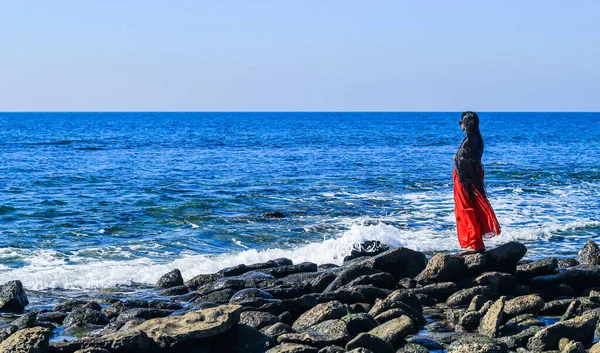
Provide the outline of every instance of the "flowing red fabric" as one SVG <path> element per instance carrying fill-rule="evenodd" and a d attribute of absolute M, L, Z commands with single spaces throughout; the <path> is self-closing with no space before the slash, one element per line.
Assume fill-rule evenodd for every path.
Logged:
<path fill-rule="evenodd" d="M 477 191 L 474 194 L 474 200 L 472 201 L 468 193 L 460 182 L 456 168 L 453 170 L 454 190 L 455 210 L 458 238 L 461 248 L 465 248 L 470 247 L 476 250 L 485 250 L 485 246 L 483 242 L 483 238 L 490 238 L 494 236 L 499 235 L 501 231 L 500 226 L 493 210 L 488 200 Z"/>

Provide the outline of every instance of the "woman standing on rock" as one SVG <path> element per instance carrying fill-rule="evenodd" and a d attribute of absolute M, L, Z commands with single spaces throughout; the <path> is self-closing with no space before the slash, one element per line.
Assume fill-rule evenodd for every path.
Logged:
<path fill-rule="evenodd" d="M 501 233 L 500 225 L 488 200 L 484 186 L 484 172 L 481 160 L 484 149 L 484 143 L 479 128 L 479 119 L 476 113 L 469 111 L 462 113 L 459 123 L 466 136 L 454 157 L 455 163 L 455 168 L 453 172 L 454 188 L 455 212 L 459 244 L 463 250 L 462 255 L 486 250 L 482 238 L 488 239 Z"/>

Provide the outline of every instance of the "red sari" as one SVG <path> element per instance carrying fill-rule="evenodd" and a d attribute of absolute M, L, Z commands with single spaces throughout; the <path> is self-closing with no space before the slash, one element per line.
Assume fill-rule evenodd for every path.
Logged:
<path fill-rule="evenodd" d="M 488 200 L 475 190 L 473 202 L 470 198 L 468 193 L 460 182 L 456 168 L 453 170 L 454 190 L 455 210 L 458 238 L 461 248 L 465 248 L 470 247 L 476 250 L 485 250 L 485 246 L 483 242 L 483 238 L 488 239 L 500 234 L 501 231 L 500 226 L 493 210 Z"/>

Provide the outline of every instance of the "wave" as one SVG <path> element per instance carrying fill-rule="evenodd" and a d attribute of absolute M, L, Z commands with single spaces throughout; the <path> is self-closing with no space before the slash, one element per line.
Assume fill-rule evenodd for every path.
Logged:
<path fill-rule="evenodd" d="M 291 248 L 250 249 L 239 252 L 216 255 L 202 255 L 186 253 L 167 263 L 160 263 L 149 258 L 140 258 L 121 261 L 111 260 L 93 260 L 77 255 L 68 256 L 53 250 L 40 250 L 27 254 L 25 259 L 26 265 L 19 268 L 10 268 L 0 265 L 0 283 L 16 279 L 21 280 L 27 289 L 33 290 L 56 289 L 68 289 L 72 290 L 109 288 L 117 286 L 153 285 L 161 275 L 175 268 L 181 269 L 185 280 L 202 273 L 212 273 L 224 268 L 244 263 L 249 264 L 284 257 L 291 259 L 296 263 L 307 261 L 319 264 L 330 263 L 341 264 L 344 257 L 351 251 L 353 244 L 368 240 L 378 240 L 393 247 L 405 247 L 431 254 L 435 252 L 454 252 L 460 250 L 453 230 L 440 231 L 428 230 L 417 231 L 411 230 L 403 230 L 387 224 L 380 223 L 375 225 L 354 224 L 340 236 Z M 549 224 L 544 226 L 520 229 L 505 228 L 501 235 L 487 242 L 489 246 L 495 246 L 509 241 L 536 242 L 549 241 L 552 236 L 564 231 L 598 229 L 600 222 L 585 221 L 561 225 Z M 15 258 L 15 250 L 2 249 L 0 253 L 0 264 L 5 258 L 2 254 Z M 243 246 L 238 240 L 237 245 Z M 574 254 L 578 250 L 573 248 Z"/>

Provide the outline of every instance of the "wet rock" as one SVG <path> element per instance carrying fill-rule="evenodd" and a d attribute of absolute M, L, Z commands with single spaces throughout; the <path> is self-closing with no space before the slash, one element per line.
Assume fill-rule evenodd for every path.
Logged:
<path fill-rule="evenodd" d="M 458 324 L 459 325 L 468 331 L 472 331 L 476 330 L 479 326 L 482 316 L 478 311 L 468 311 L 459 319 Z"/>
<path fill-rule="evenodd" d="M 399 280 L 397 284 L 398 289 L 412 289 L 417 288 L 418 284 L 416 280 L 412 278 L 404 278 L 400 280 Z"/>
<path fill-rule="evenodd" d="M 52 322 L 61 325 L 66 317 L 68 313 L 51 311 L 49 312 L 38 313 L 37 318 L 38 321 L 47 322 Z"/>
<path fill-rule="evenodd" d="M 335 319 L 337 320 L 329 320 L 322 322 L 307 329 L 305 333 L 313 337 L 316 345 L 320 347 L 328 345 L 344 345 L 350 341 L 351 337 L 346 327 L 346 323 L 341 320 Z"/>
<path fill-rule="evenodd" d="M 600 270 L 597 266 L 583 265 L 572 267 L 562 270 L 557 274 L 535 277 L 529 280 L 530 284 L 539 287 L 552 289 L 557 287 L 559 284 L 564 283 L 570 286 L 576 291 L 581 291 L 588 287 L 592 284 L 600 282 Z"/>
<path fill-rule="evenodd" d="M 465 259 L 465 264 L 467 267 L 468 272 L 472 275 L 475 275 L 485 271 L 486 261 L 487 257 L 485 253 L 474 253 L 466 255 L 461 256 Z"/>
<path fill-rule="evenodd" d="M 117 322 L 118 321 L 126 322 L 133 319 L 140 319 L 147 320 L 164 317 L 171 315 L 175 310 L 156 309 L 148 308 L 135 308 L 133 309 L 128 309 L 121 312 L 117 318 Z M 64 320 L 67 321 L 68 317 Z M 102 324 L 101 322 L 97 324 Z"/>
<path fill-rule="evenodd" d="M 397 280 L 405 278 L 413 278 L 423 271 L 427 264 L 427 260 L 424 254 L 407 248 L 394 248 L 360 262 L 360 265 L 384 272 L 390 273 Z"/>
<path fill-rule="evenodd" d="M 258 270 L 259 271 L 271 275 L 276 278 L 282 278 L 288 276 L 292 274 L 307 272 L 317 272 L 317 265 L 314 263 L 308 262 L 304 262 L 299 264 L 262 269 Z"/>
<path fill-rule="evenodd" d="M 359 244 L 354 244 L 350 254 L 344 258 L 344 262 L 346 262 L 359 257 L 368 256 L 373 256 L 389 250 L 389 246 L 380 242 L 376 240 L 371 240 L 369 241 L 365 241 Z"/>
<path fill-rule="evenodd" d="M 468 275 L 467 267 L 465 263 L 465 259 L 463 257 L 456 255 L 438 253 L 431 258 L 426 267 L 415 279 L 419 284 L 427 284 L 443 282 L 451 282 L 463 278 Z"/>
<path fill-rule="evenodd" d="M 552 274 L 557 270 L 558 266 L 558 260 L 555 258 L 546 258 L 521 265 L 517 266 L 516 276 L 519 281 L 523 281 L 534 277 Z"/>
<path fill-rule="evenodd" d="M 416 344 L 412 343 L 408 343 L 404 345 L 396 352 L 399 353 L 429 353 L 429 350 L 423 346 Z"/>
<path fill-rule="evenodd" d="M 318 353 L 318 349 L 307 345 L 288 343 L 283 343 L 285 344 L 278 345 L 265 352 L 267 353 Z"/>
<path fill-rule="evenodd" d="M 392 303 L 403 303 L 417 312 L 421 314 L 423 310 L 420 301 L 416 295 L 407 291 L 403 290 L 396 290 L 383 300 L 377 302 L 373 307 L 370 312 L 372 315 L 376 315 L 381 312 L 390 308 L 388 304 Z"/>
<path fill-rule="evenodd" d="M 0 343 L 0 352 L 21 353 L 41 353 L 48 352 L 49 340 L 52 335 L 52 331 L 45 328 L 37 327 L 33 328 L 27 328 L 16 332 Z"/>
<path fill-rule="evenodd" d="M 269 293 L 263 290 L 256 288 L 248 288 L 237 292 L 230 298 L 229 303 L 232 304 L 236 304 L 248 306 L 257 307 L 261 306 L 273 299 L 273 296 Z"/>
<path fill-rule="evenodd" d="M 213 302 L 216 303 L 228 303 L 233 296 L 237 291 L 231 288 L 227 288 L 222 290 L 216 291 L 206 295 L 202 295 L 193 300 L 193 303 Z"/>
<path fill-rule="evenodd" d="M 407 292 L 415 294 L 424 294 L 432 297 L 440 301 L 446 301 L 453 293 L 457 292 L 459 288 L 457 284 L 453 282 L 447 282 L 443 283 L 438 283 L 427 285 L 420 287 L 408 289 Z"/>
<path fill-rule="evenodd" d="M 189 291 L 188 287 L 184 285 L 179 285 L 181 286 L 175 286 L 164 290 L 159 294 L 162 296 L 174 296 L 181 295 L 189 293 Z"/>
<path fill-rule="evenodd" d="M 242 324 L 238 324 L 217 339 L 214 340 L 212 347 L 212 351 L 226 352 L 231 353 L 263 353 L 273 345 L 271 338 L 265 335 L 256 329 Z M 196 348 L 197 344 L 196 342 L 191 342 L 189 346 Z"/>
<path fill-rule="evenodd" d="M 596 326 L 597 318 L 594 313 L 591 313 L 569 320 L 558 322 L 541 330 L 532 337 L 528 343 L 527 348 L 533 351 L 541 351 L 557 349 L 559 340 L 564 337 L 587 344 L 592 343 L 594 336 L 594 331 Z"/>
<path fill-rule="evenodd" d="M 407 342 L 410 343 L 417 344 L 426 348 L 431 351 L 441 350 L 445 350 L 445 346 L 434 340 L 432 340 L 422 336 L 414 336 L 409 338 L 408 337 Z"/>
<path fill-rule="evenodd" d="M 481 295 L 489 299 L 496 299 L 499 295 L 497 287 L 485 286 L 476 286 L 474 287 L 468 288 L 458 291 L 449 297 L 446 302 L 447 306 L 454 307 L 469 304 L 474 297 L 478 295 Z"/>
<path fill-rule="evenodd" d="M 29 312 L 24 314 L 16 320 L 12 321 L 10 325 L 14 326 L 19 330 L 25 329 L 26 328 L 30 328 L 34 326 L 36 322 L 37 318 L 37 313 L 35 312 Z"/>
<path fill-rule="evenodd" d="M 371 304 L 367 303 L 357 303 L 353 304 L 350 304 L 349 307 L 351 312 L 356 313 L 367 313 L 371 310 L 372 306 Z"/>
<path fill-rule="evenodd" d="M 352 337 L 354 337 L 361 333 L 370 331 L 371 330 L 378 326 L 378 324 L 372 316 L 366 313 L 358 313 L 354 314 L 350 314 L 345 316 L 341 318 L 346 324 L 348 331 Z"/>
<path fill-rule="evenodd" d="M 507 318 L 515 317 L 522 314 L 531 313 L 536 314 L 540 312 L 544 307 L 545 302 L 540 296 L 536 295 L 527 295 L 525 296 L 521 296 L 507 301 L 504 307 L 504 312 Z"/>
<path fill-rule="evenodd" d="M 593 240 L 589 240 L 584 246 L 580 254 L 578 259 L 579 263 L 587 265 L 600 265 L 600 249 L 597 244 Z"/>
<path fill-rule="evenodd" d="M 587 352 L 585 348 L 580 342 L 577 342 L 564 338 L 559 341 L 559 347 L 560 353 L 585 353 Z"/>
<path fill-rule="evenodd" d="M 326 270 L 339 268 L 340 266 L 335 264 L 329 263 L 324 263 L 326 264 L 322 264 L 318 265 L 318 271 L 322 271 Z"/>
<path fill-rule="evenodd" d="M 260 330 L 265 334 L 273 339 L 277 339 L 277 337 L 283 334 L 288 333 L 297 333 L 293 328 L 281 322 L 278 322 L 270 326 L 264 327 Z"/>
<path fill-rule="evenodd" d="M 196 290 L 200 287 L 213 282 L 220 279 L 224 278 L 223 274 L 216 273 L 214 274 L 201 274 L 194 277 L 185 283 L 186 286 L 192 290 Z"/>
<path fill-rule="evenodd" d="M 388 343 L 384 340 L 378 337 L 368 333 L 362 333 L 348 343 L 345 348 L 349 351 L 359 348 L 364 348 L 374 353 L 395 353 L 395 349 Z"/>
<path fill-rule="evenodd" d="M 318 304 L 322 303 L 322 298 L 320 294 L 309 294 L 301 296 L 300 298 L 285 299 L 278 302 L 269 303 L 264 305 L 260 307 L 260 311 L 263 311 L 271 313 L 275 315 L 279 315 L 285 312 L 290 312 L 292 316 L 297 317 L 308 310 L 312 309 Z"/>
<path fill-rule="evenodd" d="M 109 323 L 109 319 L 100 311 L 87 308 L 80 307 L 71 312 L 69 315 L 67 315 L 63 322 L 64 326 L 83 325 L 104 325 Z"/>
<path fill-rule="evenodd" d="M 340 302 L 351 304 L 359 302 L 363 302 L 374 303 L 376 299 L 382 299 L 387 297 L 393 292 L 390 290 L 379 288 L 372 285 L 359 285 L 351 286 L 347 285 L 332 292 L 326 294 L 331 294 L 331 299 L 342 301 Z"/>
<path fill-rule="evenodd" d="M 18 280 L 14 281 L 10 281 L 0 286 L 0 311 L 3 312 L 19 313 L 23 312 L 25 308 L 29 303 L 27 296 L 23 288 L 21 281 Z"/>
<path fill-rule="evenodd" d="M 493 304 L 481 320 L 478 330 L 480 334 L 490 337 L 497 337 L 499 330 L 503 317 L 503 311 L 505 307 L 505 299 L 506 298 L 502 297 Z"/>
<path fill-rule="evenodd" d="M 557 260 L 557 269 L 563 269 L 571 267 L 580 265 L 579 261 L 577 259 L 573 258 L 560 258 L 558 259 Z"/>
<path fill-rule="evenodd" d="M 329 303 L 318 304 L 313 308 L 304 313 L 296 320 L 292 326 L 296 331 L 303 331 L 309 327 L 324 321 L 334 319 L 339 319 L 348 314 L 348 310 L 347 306 L 338 301 L 327 302 Z"/>
<path fill-rule="evenodd" d="M 396 283 L 394 277 L 388 273 L 383 272 L 370 275 L 366 275 L 360 276 L 346 284 L 345 286 L 349 287 L 361 285 L 372 285 L 378 288 L 388 289 L 392 290 L 396 289 Z"/>
<path fill-rule="evenodd" d="M 334 291 L 349 283 L 355 279 L 367 275 L 373 275 L 382 272 L 369 267 L 357 265 L 355 265 L 348 268 L 343 269 L 337 276 L 323 291 L 325 293 Z"/>
<path fill-rule="evenodd" d="M 259 330 L 267 326 L 273 325 L 280 322 L 280 318 L 276 316 L 269 313 L 262 312 L 258 311 L 245 311 L 240 314 L 240 323 L 253 327 Z"/>
<path fill-rule="evenodd" d="M 542 329 L 541 327 L 537 326 L 532 326 L 513 335 L 504 336 L 498 339 L 498 344 L 505 346 L 509 350 L 515 350 L 520 347 L 525 347 L 529 339 Z"/>
<path fill-rule="evenodd" d="M 396 318 L 386 322 L 369 331 L 369 333 L 382 339 L 391 345 L 395 346 L 402 342 L 408 335 L 414 332 L 415 328 L 413 321 L 407 316 L 401 316 L 403 317 Z"/>
<path fill-rule="evenodd" d="M 486 252 L 487 257 L 486 262 L 486 266 L 489 271 L 495 271 L 509 273 L 515 273 L 517 264 L 527 252 L 527 248 L 523 244 L 516 242 L 509 242 Z"/>
<path fill-rule="evenodd" d="M 541 315 L 550 316 L 563 315 L 568 307 L 572 301 L 572 299 L 562 299 L 556 300 L 546 302 L 540 312 Z"/>
<path fill-rule="evenodd" d="M 470 337 L 466 338 L 462 338 L 452 342 L 448 348 L 448 353 L 502 353 L 501 347 L 493 340 L 489 338 L 485 337 Z"/>
<path fill-rule="evenodd" d="M 180 270 L 175 269 L 163 275 L 157 282 L 155 286 L 156 288 L 163 289 L 184 285 L 184 283 Z"/>
<path fill-rule="evenodd" d="M 268 293 L 275 299 L 288 299 L 297 298 L 311 291 L 307 289 L 311 286 L 308 283 L 306 286 L 302 287 L 297 286 L 281 285 L 265 288 L 264 291 Z"/>
<path fill-rule="evenodd" d="M 274 219 L 286 218 L 285 214 L 281 213 L 283 212 L 276 211 L 272 211 L 274 212 L 263 212 L 261 215 L 261 217 L 266 218 L 276 218 Z"/>
<path fill-rule="evenodd" d="M 101 348 L 89 347 L 91 348 L 87 348 L 75 351 L 75 353 L 111 353 L 111 352 L 105 349 Z"/>
<path fill-rule="evenodd" d="M 397 291 L 393 293 L 386 299 L 377 301 L 369 312 L 375 319 L 380 324 L 397 317 L 404 315 L 409 316 L 416 325 L 423 326 L 427 322 L 423 316 L 421 310 L 420 303 L 414 295 Z"/>
<path fill-rule="evenodd" d="M 217 291 L 227 289 L 233 289 L 237 291 L 247 288 L 262 288 L 271 287 L 277 285 L 276 279 L 272 276 L 262 272 L 256 271 L 251 271 L 238 276 L 226 277 L 205 285 L 198 289 L 198 293 L 204 295 Z"/>
<path fill-rule="evenodd" d="M 581 302 L 578 300 L 573 300 L 569 305 L 567 309 L 560 319 L 560 321 L 565 321 L 573 318 L 578 315 L 580 306 L 581 306 Z"/>
<path fill-rule="evenodd" d="M 346 351 L 345 349 L 339 346 L 335 346 L 331 345 L 333 346 L 328 346 L 319 350 L 318 353 L 345 353 Z"/>
<path fill-rule="evenodd" d="M 501 328 L 501 332 L 502 336 L 512 336 L 517 334 L 532 327 L 543 327 L 547 325 L 542 321 L 532 314 L 524 314 L 513 318 L 507 321 Z"/>
<path fill-rule="evenodd" d="M 85 306 L 87 302 L 79 300 L 65 300 L 67 301 L 62 301 L 57 304 L 53 310 L 53 311 L 60 312 L 65 312 L 67 313 L 72 311 L 76 309 L 77 308 Z"/>
<path fill-rule="evenodd" d="M 487 301 L 486 298 L 481 295 L 476 295 L 471 301 L 467 309 L 467 311 L 479 311 Z"/>

